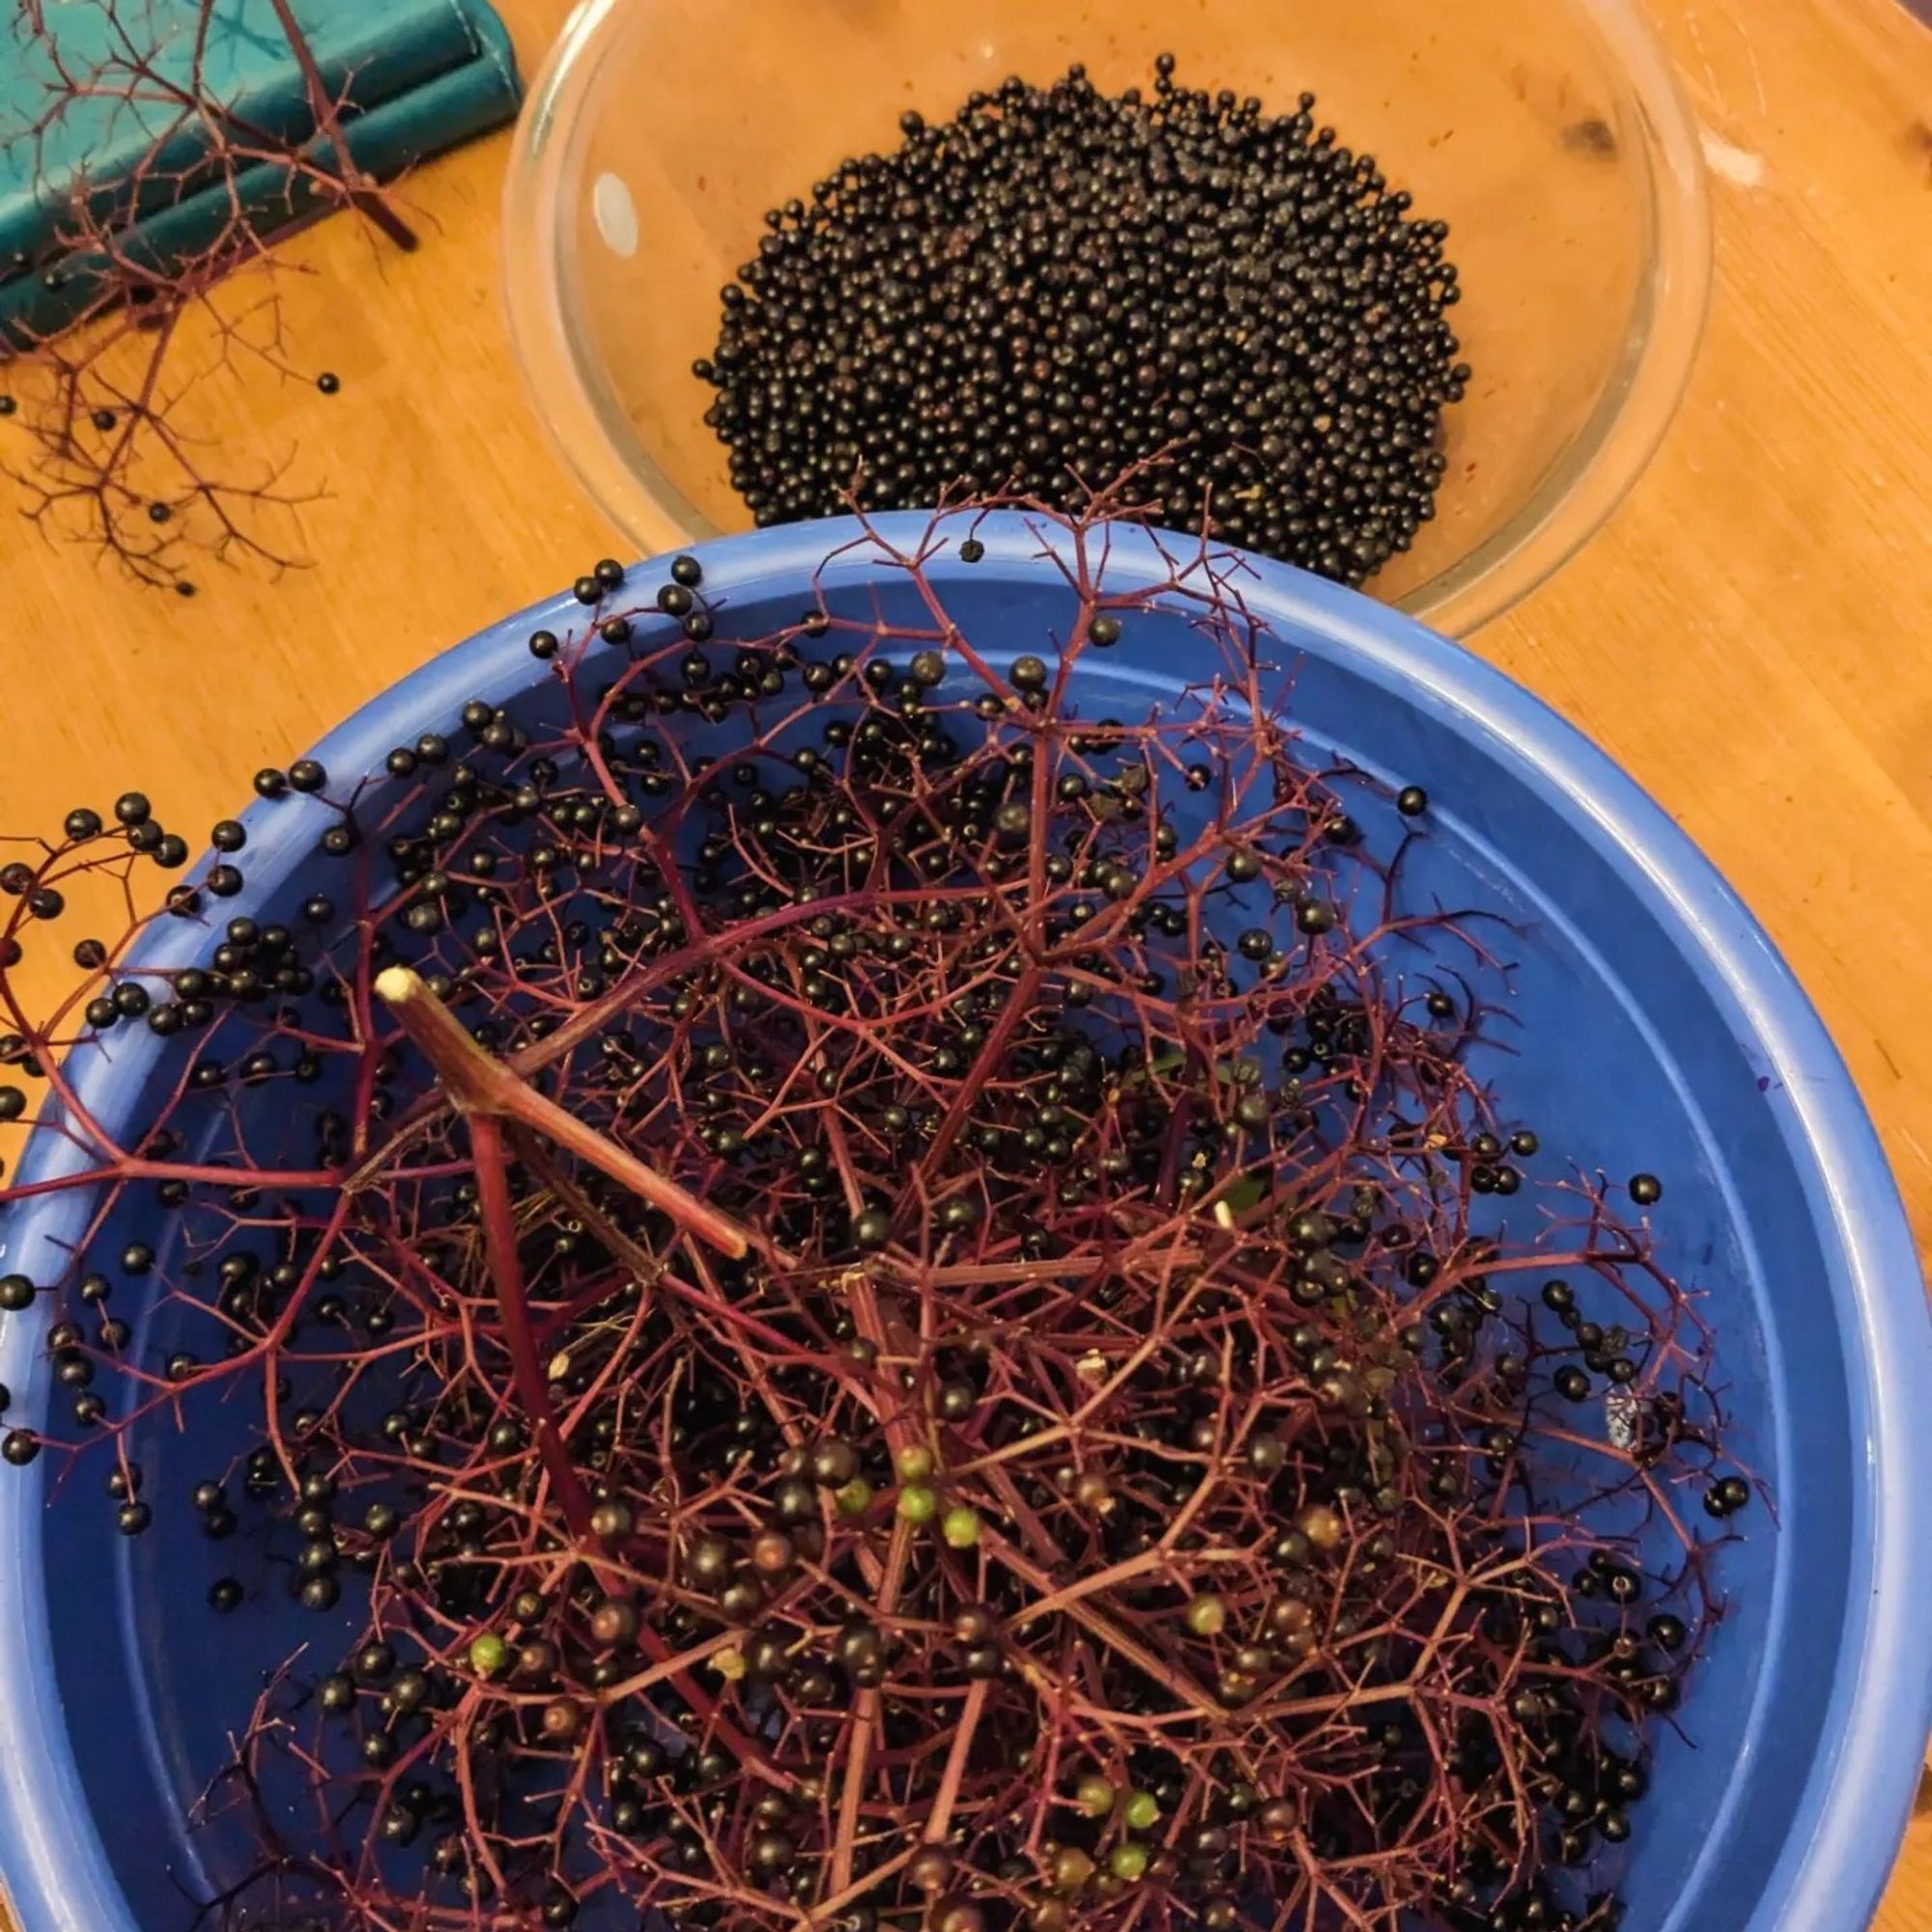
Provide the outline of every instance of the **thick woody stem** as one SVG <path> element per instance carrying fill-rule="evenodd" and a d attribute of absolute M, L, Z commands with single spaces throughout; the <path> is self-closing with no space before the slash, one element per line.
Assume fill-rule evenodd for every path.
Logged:
<path fill-rule="evenodd" d="M 680 1229 L 736 1261 L 751 1252 L 752 1237 L 739 1224 L 645 1164 L 524 1082 L 508 1067 L 486 1053 L 413 970 L 393 965 L 378 976 L 374 985 L 405 1034 L 431 1064 L 454 1106 L 469 1117 L 488 1116 L 519 1122 L 603 1172 L 672 1220 Z"/>
<path fill-rule="evenodd" d="M 500 1122 L 489 1113 L 472 1113 L 468 1120 L 480 1219 L 493 1282 L 518 1397 L 529 1420 L 537 1451 L 554 1487 L 561 1511 L 574 1536 L 585 1546 L 595 1543 L 590 1498 L 557 1428 L 544 1369 L 538 1355 L 520 1258 Z"/>
<path fill-rule="evenodd" d="M 317 134 L 334 148 L 336 169 L 351 205 L 404 252 L 414 251 L 419 242 L 413 230 L 391 209 L 374 182 L 355 162 L 345 128 L 306 38 L 288 0 L 271 0 L 272 9 L 303 79 Z"/>
<path fill-rule="evenodd" d="M 882 1700 L 876 1686 L 861 1689 L 855 1706 L 838 1820 L 829 1871 L 829 1888 L 836 1895 L 851 1884 L 872 1747 L 879 1723 Z M 877 1615 L 882 1624 L 890 1619 L 895 1609 L 910 1552 L 912 1527 L 903 1518 L 895 1521 L 884 1578 L 877 1594 Z"/>

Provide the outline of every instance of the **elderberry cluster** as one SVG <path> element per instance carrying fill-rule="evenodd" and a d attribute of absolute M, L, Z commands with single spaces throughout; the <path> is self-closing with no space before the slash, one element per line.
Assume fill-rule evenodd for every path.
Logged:
<path fill-rule="evenodd" d="M 1210 686 L 1160 718 L 1093 717 L 1040 654 L 973 658 L 964 639 L 812 604 L 773 634 L 723 639 L 695 558 L 639 600 L 613 564 L 582 580 L 582 622 L 535 633 L 529 702 L 472 702 L 392 752 L 366 787 L 305 761 L 256 781 L 267 807 L 327 820 L 288 920 L 219 919 L 208 871 L 173 906 L 208 935 L 194 965 L 143 970 L 121 943 L 86 941 L 86 1040 L 145 1027 L 179 1076 L 128 1168 L 105 1161 L 99 1230 L 60 1279 L 0 1278 L 0 1321 L 43 1318 L 58 1393 L 46 1426 L 6 1435 L 8 1462 L 99 1463 L 121 1532 L 198 1526 L 213 1616 L 301 1606 L 310 1643 L 232 1728 L 236 1762 L 208 1766 L 211 1820 L 241 1804 L 260 1859 L 211 1908 L 212 1922 L 355 1931 L 463 1918 L 779 1932 L 807 1911 L 846 1931 L 1046 1932 L 1343 1921 L 1383 1932 L 1602 1932 L 1618 1921 L 1613 1859 L 1639 1829 L 1655 1722 L 1675 1710 L 1719 1609 L 1709 1560 L 1752 1489 L 1725 1460 L 1705 1335 L 1617 1200 L 1659 1205 L 1655 1176 L 1575 1200 L 1466 1063 L 1486 1019 L 1468 913 L 1412 922 L 1400 982 L 1378 965 L 1400 893 L 1377 828 L 1430 819 L 1427 794 L 1318 772 L 1284 718 L 1238 715 Z M 43 899 L 133 870 L 148 810 L 81 822 L 10 882 L 9 937 L 46 927 Z M 523 1094 L 489 1138 L 382 1005 L 399 969 Z M 1081 525 L 1065 531 L 1083 591 L 1065 654 L 1111 647 L 1146 604 L 1105 601 Z M 292 1769 L 333 1822 L 327 1852 L 252 1796 Z M 1596 1504 L 1653 1496 L 1662 1536 L 1596 1523 Z M 1245 664 L 1246 625 L 1209 598 L 1201 635 Z M 193 1479 L 167 1494 L 147 1474 L 163 1431 Z M 0 1043 L 24 1073 L 57 1043 L 45 1034 Z M 1701 1493 L 1708 1542 L 1662 1505 Z"/>

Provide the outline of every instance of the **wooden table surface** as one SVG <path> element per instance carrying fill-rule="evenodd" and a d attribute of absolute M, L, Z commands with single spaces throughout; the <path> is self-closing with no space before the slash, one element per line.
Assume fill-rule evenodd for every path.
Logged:
<path fill-rule="evenodd" d="M 1705 135 L 1717 208 L 1717 291 L 1709 333 L 1683 411 L 1655 465 L 1608 528 L 1536 597 L 1475 639 L 1477 648 L 1568 714 L 1663 801 L 1764 919 L 1830 1022 L 1883 1130 L 1922 1243 L 1932 1241 L 1932 36 L 1893 0 L 1653 0 Z M 300 542 L 319 564 L 269 582 L 209 567 L 194 602 L 142 589 L 21 525 L 0 540 L 0 828 L 43 829 L 68 808 L 140 783 L 170 825 L 203 828 L 240 802 L 256 766 L 285 760 L 429 653 L 554 587 L 617 544 L 555 464 L 526 412 L 498 314 L 496 218 L 507 141 L 499 136 L 424 169 L 405 189 L 427 244 L 412 259 L 381 252 L 343 219 L 299 241 L 286 301 L 294 354 L 343 380 L 337 396 L 257 370 L 223 392 L 238 447 L 301 451 L 298 472 L 334 489 L 303 513 Z M 1932 1817 L 1915 1826 L 1877 1925 L 1885 1932 L 1932 1932 Z M 561 18 L 562 0 L 510 0 L 526 70 Z"/>

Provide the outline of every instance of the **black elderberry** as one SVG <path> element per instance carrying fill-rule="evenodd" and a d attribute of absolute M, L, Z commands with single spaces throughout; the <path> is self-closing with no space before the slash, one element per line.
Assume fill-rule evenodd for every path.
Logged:
<path fill-rule="evenodd" d="M 1704 1506 L 1708 1514 L 1719 1519 L 1728 1518 L 1748 1506 L 1751 1492 L 1748 1484 L 1741 1477 L 1732 1475 L 1721 1478 L 1710 1486 L 1704 1496 Z"/>
<path fill-rule="evenodd" d="M 378 1640 L 365 1645 L 356 1655 L 354 1665 L 354 1675 L 363 1684 L 380 1685 L 387 1681 L 394 1672 L 397 1661 L 394 1649 L 388 1643 Z"/>
<path fill-rule="evenodd" d="M 1673 1614 L 1664 1613 L 1652 1618 L 1647 1628 L 1647 1634 L 1651 1641 L 1663 1651 L 1674 1654 L 1682 1649 L 1688 1640 L 1689 1632 L 1683 1621 Z"/>
<path fill-rule="evenodd" d="M 960 1422 L 971 1416 L 979 1405 L 979 1393 L 972 1383 L 961 1380 L 953 1380 L 941 1385 L 935 1397 L 935 1406 L 942 1418 L 953 1422 Z"/>

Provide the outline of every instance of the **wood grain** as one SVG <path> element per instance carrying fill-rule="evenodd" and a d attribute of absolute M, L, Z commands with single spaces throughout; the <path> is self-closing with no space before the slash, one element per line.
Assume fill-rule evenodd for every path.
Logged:
<path fill-rule="evenodd" d="M 1924 961 L 1932 932 L 1932 34 L 1891 0 L 1658 0 L 1660 19 L 1708 139 L 1718 208 L 1718 287 L 1709 336 L 1684 410 L 1656 464 L 1609 528 L 1535 599 L 1478 638 L 1476 647 L 1570 715 L 1658 795 L 1757 909 L 1825 1013 L 1878 1119 L 1925 1250 L 1932 1241 L 1932 1039 Z M 299 449 L 301 473 L 334 488 L 304 515 L 303 542 L 321 565 L 268 582 L 212 570 L 194 602 L 140 590 L 23 526 L 0 536 L 0 825 L 26 827 L 139 780 L 170 824 L 201 828 L 238 802 L 255 766 L 285 759 L 428 654 L 552 589 L 617 542 L 574 494 L 528 416 L 498 319 L 496 212 L 506 145 L 500 137 L 428 167 L 406 189 L 427 245 L 405 261 L 339 220 L 291 249 L 290 340 L 343 381 L 337 397 L 262 374 L 230 385 L 228 432 L 238 446 Z M 1881 1932 L 1932 1932 L 1932 1818 L 1915 1825 L 1877 1925 Z M 562 15 L 561 0 L 516 0 L 506 10 L 530 62 Z"/>

